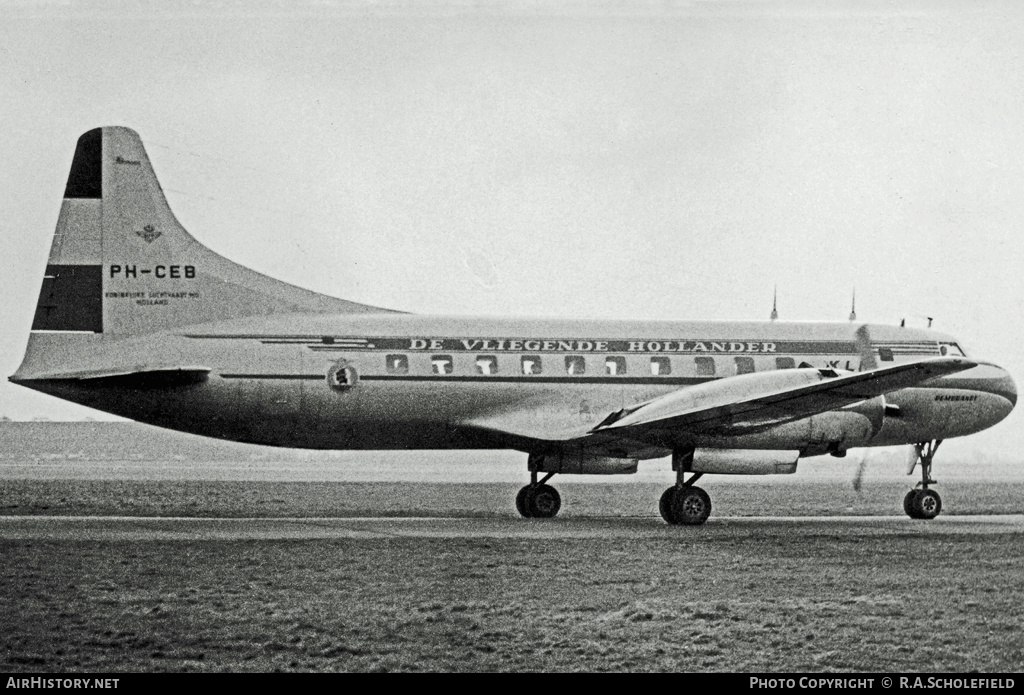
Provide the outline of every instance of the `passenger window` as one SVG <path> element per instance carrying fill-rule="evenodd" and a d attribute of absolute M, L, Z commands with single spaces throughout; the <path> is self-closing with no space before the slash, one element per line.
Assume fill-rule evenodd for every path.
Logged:
<path fill-rule="evenodd" d="M 432 369 L 434 374 L 451 374 L 453 370 L 453 360 L 451 356 L 445 355 L 435 355 L 431 357 Z"/>
<path fill-rule="evenodd" d="M 715 376 L 715 364 L 713 358 L 705 356 L 699 356 L 694 358 L 696 370 L 698 376 Z"/>
<path fill-rule="evenodd" d="M 626 374 L 626 362 L 625 357 L 619 356 L 608 356 L 605 361 L 606 373 L 608 375 L 622 375 Z"/>
<path fill-rule="evenodd" d="M 541 360 L 540 356 L 523 356 L 521 359 L 522 369 L 522 373 L 526 375 L 535 375 L 541 373 Z"/>
<path fill-rule="evenodd" d="M 404 374 L 408 373 L 408 357 L 405 355 L 388 355 L 386 358 L 386 369 L 388 373 L 397 374 Z"/>
<path fill-rule="evenodd" d="M 894 361 L 893 353 L 891 348 L 881 347 L 879 349 L 879 354 L 881 361 Z"/>
<path fill-rule="evenodd" d="M 776 357 L 776 369 L 794 369 L 796 366 L 794 358 L 790 357 Z"/>
<path fill-rule="evenodd" d="M 498 365 L 496 356 L 477 356 L 476 361 L 477 374 L 488 375 L 492 375 L 498 373 Z"/>
<path fill-rule="evenodd" d="M 650 367 L 652 375 L 659 376 L 671 374 L 671 366 L 669 357 L 652 357 Z"/>
<path fill-rule="evenodd" d="M 566 373 L 570 375 L 580 375 L 585 374 L 586 369 L 585 362 L 585 358 L 582 356 L 567 356 L 565 359 L 565 363 Z"/>
<path fill-rule="evenodd" d="M 737 370 L 736 374 L 742 374 L 753 373 L 755 370 L 753 357 L 741 357 L 737 356 L 735 360 Z"/>

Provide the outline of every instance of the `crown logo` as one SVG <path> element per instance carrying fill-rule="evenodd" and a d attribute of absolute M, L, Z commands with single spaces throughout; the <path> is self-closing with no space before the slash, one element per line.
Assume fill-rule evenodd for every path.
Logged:
<path fill-rule="evenodd" d="M 153 225 L 145 225 L 141 231 L 136 231 L 136 234 L 146 241 L 147 243 L 151 243 L 156 239 L 161 236 L 161 232 L 156 230 Z"/>

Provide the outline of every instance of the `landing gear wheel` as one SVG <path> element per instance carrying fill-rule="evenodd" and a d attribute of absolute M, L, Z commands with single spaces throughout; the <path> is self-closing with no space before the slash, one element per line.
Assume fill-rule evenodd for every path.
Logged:
<path fill-rule="evenodd" d="M 924 519 L 933 519 L 938 516 L 941 511 L 941 498 L 935 490 L 930 489 L 920 490 L 914 509 L 918 512 L 917 518 Z"/>
<path fill-rule="evenodd" d="M 698 487 L 689 487 L 674 496 L 672 507 L 674 515 L 682 525 L 699 525 L 705 523 L 711 512 L 711 501 L 709 495 L 702 489 Z"/>
<path fill-rule="evenodd" d="M 711 512 L 711 500 L 707 493 L 699 487 L 684 486 L 667 489 L 663 494 L 659 506 L 662 516 L 668 523 L 676 525 L 699 525 L 705 523 Z"/>
<path fill-rule="evenodd" d="M 517 494 L 515 502 L 517 510 L 523 518 L 529 518 L 532 516 L 526 504 L 526 499 L 530 488 L 529 484 L 520 489 Z"/>
<path fill-rule="evenodd" d="M 560 496 L 556 489 L 549 485 L 543 484 L 530 484 L 521 488 L 516 497 L 516 509 L 524 518 L 551 518 L 557 515 L 561 505 Z"/>
<path fill-rule="evenodd" d="M 942 505 L 941 498 L 937 492 L 929 487 L 936 482 L 931 476 L 933 458 L 942 440 L 935 440 L 914 445 L 917 456 L 907 473 L 912 473 L 917 464 L 920 462 L 922 478 L 917 488 L 912 490 L 905 496 L 903 505 L 905 513 L 912 519 L 933 519 L 938 516 L 941 511 Z"/>
<path fill-rule="evenodd" d="M 527 486 L 524 498 L 524 506 L 528 511 L 531 518 L 551 518 L 557 515 L 561 505 L 560 495 L 554 487 L 544 484 Z"/>
<path fill-rule="evenodd" d="M 921 515 L 919 504 L 918 504 L 921 491 L 916 489 L 913 489 L 908 492 L 903 501 L 903 508 L 905 512 L 910 518 L 915 519 L 922 518 Z"/>
<path fill-rule="evenodd" d="M 660 499 L 659 504 L 659 511 L 663 519 L 668 523 L 672 524 L 674 523 L 671 508 L 672 499 L 677 488 L 674 486 L 665 490 Z"/>

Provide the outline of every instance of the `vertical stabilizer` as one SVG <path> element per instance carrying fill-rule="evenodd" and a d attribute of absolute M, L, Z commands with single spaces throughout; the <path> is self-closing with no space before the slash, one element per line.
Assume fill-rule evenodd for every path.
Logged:
<path fill-rule="evenodd" d="M 124 127 L 106 127 L 89 131 L 79 138 L 64 194 L 64 198 L 33 323 L 33 331 L 97 333 L 109 338 L 144 334 L 175 327 L 223 319 L 294 311 L 352 313 L 385 310 L 336 299 L 283 283 L 224 259 L 197 242 L 178 222 L 169 207 L 138 134 Z"/>
<path fill-rule="evenodd" d="M 83 343 L 104 342 L 219 320 L 293 312 L 316 313 L 359 313 L 388 311 L 319 294 L 276 280 L 225 259 L 202 245 L 179 224 L 167 203 L 138 134 L 126 127 L 104 127 L 85 132 L 77 143 L 35 313 L 24 368 L 30 363 L 53 363 Z"/>

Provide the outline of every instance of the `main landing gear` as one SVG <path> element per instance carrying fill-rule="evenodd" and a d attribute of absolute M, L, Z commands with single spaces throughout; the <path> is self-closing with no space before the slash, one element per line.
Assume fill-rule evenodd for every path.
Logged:
<path fill-rule="evenodd" d="M 560 495 L 555 488 L 545 483 L 555 474 L 550 472 L 538 482 L 537 477 L 537 471 L 531 471 L 531 483 L 523 487 L 516 496 L 516 507 L 521 516 L 528 518 L 551 518 L 557 515 L 561 505 Z"/>
<path fill-rule="evenodd" d="M 677 477 L 677 483 L 662 494 L 659 504 L 659 510 L 665 522 L 675 525 L 699 525 L 705 523 L 711 512 L 711 501 L 709 495 L 702 489 L 693 485 L 704 473 L 695 473 L 686 481 L 685 473 L 692 463 L 693 450 L 673 453 L 672 465 Z"/>
<path fill-rule="evenodd" d="M 921 467 L 922 479 L 913 490 L 909 491 L 904 499 L 903 506 L 905 512 L 911 519 L 933 519 L 939 515 L 942 505 L 941 498 L 937 491 L 928 487 L 936 482 L 931 477 L 932 460 L 942 440 L 933 440 L 933 441 L 915 444 L 917 456 L 909 472 L 913 473 L 913 469 L 919 461 Z"/>

